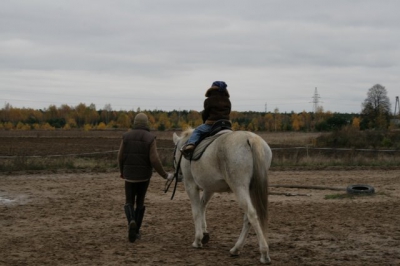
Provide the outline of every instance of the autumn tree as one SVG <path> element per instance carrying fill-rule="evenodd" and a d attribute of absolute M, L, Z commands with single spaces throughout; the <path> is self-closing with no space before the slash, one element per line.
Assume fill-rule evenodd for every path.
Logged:
<path fill-rule="evenodd" d="M 22 123 L 23 122 L 18 122 L 17 126 L 16 124 L 16 129 L 19 130 L 26 130 L 24 131 L 29 130 L 31 129 L 30 125 Z"/>
<path fill-rule="evenodd" d="M 324 122 L 324 110 L 322 106 L 317 106 L 317 108 L 314 113 L 313 116 L 311 123 L 311 128 L 314 130 L 319 130 L 317 128 L 319 124 Z"/>
<path fill-rule="evenodd" d="M 299 117 L 296 113 L 292 113 L 291 118 L 292 127 L 294 131 L 299 131 L 301 127 L 301 122 Z"/>
<path fill-rule="evenodd" d="M 192 127 L 192 128 L 196 127 L 201 124 L 203 123 L 201 113 L 197 111 L 192 110 L 188 113 L 187 117 L 187 121 L 188 125 Z"/>
<path fill-rule="evenodd" d="M 60 116 L 60 114 L 58 109 L 55 105 L 51 105 L 46 109 L 45 110 L 45 119 L 48 120 L 58 119 Z"/>
<path fill-rule="evenodd" d="M 258 131 L 259 129 L 259 119 L 256 117 L 254 117 L 251 121 L 252 126 L 253 124 L 253 129 L 251 130 L 255 131 Z"/>
<path fill-rule="evenodd" d="M 181 120 L 180 111 L 174 110 L 170 113 L 169 118 L 170 123 L 171 121 L 171 127 L 176 128 L 180 127 L 179 126 L 179 124 Z"/>
<path fill-rule="evenodd" d="M 63 119 L 68 120 L 69 116 L 70 116 L 72 108 L 70 106 L 66 104 L 62 104 L 59 109 L 59 113 L 60 117 L 65 118 Z"/>
<path fill-rule="evenodd" d="M 15 127 L 14 126 L 11 122 L 6 122 L 3 124 L 3 128 L 6 130 L 11 130 Z"/>
<path fill-rule="evenodd" d="M 265 130 L 269 131 L 273 131 L 274 129 L 274 117 L 272 113 L 269 113 L 264 116 L 265 125 L 264 126 Z"/>
<path fill-rule="evenodd" d="M 84 122 L 85 117 L 86 105 L 87 104 L 81 103 L 74 108 L 75 113 L 74 111 L 73 118 L 74 118 L 76 123 L 78 127 L 83 127 L 85 120 Z"/>
<path fill-rule="evenodd" d="M 43 122 L 44 121 L 43 114 L 41 111 L 32 109 L 28 109 L 28 118 L 24 121 L 27 123 L 32 125 L 35 124 L 39 124 Z"/>
<path fill-rule="evenodd" d="M 130 118 L 126 113 L 122 112 L 121 111 L 116 121 L 119 128 L 130 128 L 132 123 L 132 122 Z"/>
<path fill-rule="evenodd" d="M 101 122 L 97 125 L 96 129 L 102 130 L 106 129 L 106 124 L 103 122 Z"/>
<path fill-rule="evenodd" d="M 21 109 L 17 108 L 11 107 L 8 112 L 9 120 L 9 122 L 12 122 L 15 126 L 19 121 L 23 120 L 23 115 L 22 117 Z"/>
<path fill-rule="evenodd" d="M 97 111 L 96 112 L 96 108 L 95 104 L 92 103 L 86 108 L 85 113 L 85 123 L 88 124 L 93 125 L 97 123 L 99 118 L 99 115 Z"/>
<path fill-rule="evenodd" d="M 65 118 L 61 116 L 60 111 L 55 105 L 50 105 L 48 109 L 46 109 L 44 113 L 45 121 L 52 127 L 56 128 L 60 128 L 64 127 L 66 123 L 66 119 Z"/>
<path fill-rule="evenodd" d="M 157 120 L 155 125 L 158 130 L 163 131 L 171 128 L 171 123 L 166 113 L 160 113 Z"/>
<path fill-rule="evenodd" d="M 248 124 L 246 128 L 246 130 L 251 131 L 255 131 L 255 127 L 253 123 L 252 122 L 248 123 Z"/>
<path fill-rule="evenodd" d="M 78 126 L 75 119 L 74 118 L 70 118 L 66 121 L 66 125 L 63 127 L 67 127 L 65 129 L 77 128 Z"/>
<path fill-rule="evenodd" d="M 353 128 L 360 129 L 360 118 L 358 117 L 354 117 L 352 121 L 352 124 L 351 124 Z"/>
<path fill-rule="evenodd" d="M 303 129 L 303 130 L 310 131 L 312 123 L 311 124 L 312 120 L 311 114 L 303 110 L 303 112 L 299 114 L 299 117 L 301 121 L 301 125 Z"/>
<path fill-rule="evenodd" d="M 148 116 L 148 120 L 150 128 L 154 128 L 155 121 L 155 117 L 150 113 L 148 113 L 147 116 Z"/>
<path fill-rule="evenodd" d="M 232 129 L 235 130 L 241 130 L 240 125 L 236 122 L 235 121 L 232 125 Z"/>
<path fill-rule="evenodd" d="M 380 128 L 382 129 L 387 128 L 390 118 L 390 113 L 391 105 L 389 99 L 387 95 L 387 90 L 381 84 L 377 84 L 368 90 L 367 97 L 362 104 L 362 108 L 361 117 L 362 117 L 361 126 L 362 129 L 371 128 Z"/>

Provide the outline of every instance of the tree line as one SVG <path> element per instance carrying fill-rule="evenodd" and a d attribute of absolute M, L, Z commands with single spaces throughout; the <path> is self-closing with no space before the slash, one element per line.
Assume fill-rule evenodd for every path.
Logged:
<path fill-rule="evenodd" d="M 78 129 L 89 130 L 124 129 L 131 128 L 136 114 L 140 112 L 147 113 L 150 129 L 160 131 L 182 129 L 189 127 L 195 127 L 203 123 L 200 112 L 192 110 L 175 110 L 171 111 L 155 110 L 143 110 L 139 108 L 135 111 L 113 110 L 110 104 L 105 105 L 103 109 L 97 110 L 94 104 L 87 105 L 83 102 L 75 106 L 71 106 L 64 104 L 60 106 L 51 105 L 46 109 L 15 108 L 7 102 L 0 112 L 0 130 L 30 130 L 34 129 L 49 130 L 61 129 L 65 130 Z M 384 87 L 378 84 L 368 91 L 367 97 L 362 104 L 363 108 L 360 114 L 339 113 L 325 112 L 321 106 L 315 112 L 287 113 L 281 113 L 278 108 L 271 112 L 255 112 L 251 111 L 245 112 L 231 111 L 231 118 L 233 130 L 266 131 L 330 131 L 339 129 L 345 126 L 350 126 L 361 130 L 368 129 L 385 129 L 395 126 L 390 124 L 390 103 Z"/>

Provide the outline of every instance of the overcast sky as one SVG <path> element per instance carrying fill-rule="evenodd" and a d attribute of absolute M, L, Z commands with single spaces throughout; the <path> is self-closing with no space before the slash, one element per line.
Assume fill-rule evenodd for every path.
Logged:
<path fill-rule="evenodd" d="M 313 96 L 317 87 L 318 101 L 325 111 L 359 113 L 369 88 L 378 83 L 386 88 L 394 112 L 395 97 L 400 95 L 400 0 L 337 0 L 333 1 L 313 0 L 218 0 L 141 0 L 110 1 L 106 0 L 0 0 L 0 109 L 7 103 L 15 107 L 41 109 L 64 104 L 75 106 L 80 103 L 95 104 L 97 110 L 109 103 L 114 110 L 175 110 L 202 110 L 205 92 L 214 80 L 226 81 L 231 97 L 232 109 L 238 111 L 273 111 L 276 107 L 281 112 L 313 111 Z"/>

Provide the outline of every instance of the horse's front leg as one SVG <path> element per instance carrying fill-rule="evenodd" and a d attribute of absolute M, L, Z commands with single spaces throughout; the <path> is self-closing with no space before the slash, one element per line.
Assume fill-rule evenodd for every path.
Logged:
<path fill-rule="evenodd" d="M 201 248 L 202 246 L 203 230 L 203 220 L 201 204 L 200 196 L 200 192 L 198 187 L 194 185 L 189 185 L 186 179 L 185 185 L 185 189 L 189 197 L 191 204 L 192 213 L 195 229 L 195 239 L 193 243 L 192 242 L 192 246 L 196 248 Z"/>
<path fill-rule="evenodd" d="M 202 196 L 200 199 L 200 189 L 196 186 L 191 186 L 187 185 L 186 190 L 191 201 L 192 212 L 195 228 L 195 239 L 192 246 L 196 248 L 200 248 L 209 241 L 209 235 L 207 230 L 206 215 L 206 208 L 209 202 L 213 195 L 213 193 L 211 192 L 204 191 Z"/>

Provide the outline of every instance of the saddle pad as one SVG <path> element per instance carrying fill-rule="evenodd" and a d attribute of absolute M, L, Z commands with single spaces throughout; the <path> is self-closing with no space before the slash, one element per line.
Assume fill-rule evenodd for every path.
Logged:
<path fill-rule="evenodd" d="M 199 160 L 206 149 L 212 142 L 220 136 L 226 133 L 231 132 L 233 131 L 229 130 L 221 130 L 221 131 L 214 135 L 210 137 L 208 137 L 201 141 L 196 147 L 191 158 L 189 159 L 194 161 L 196 160 Z"/>

